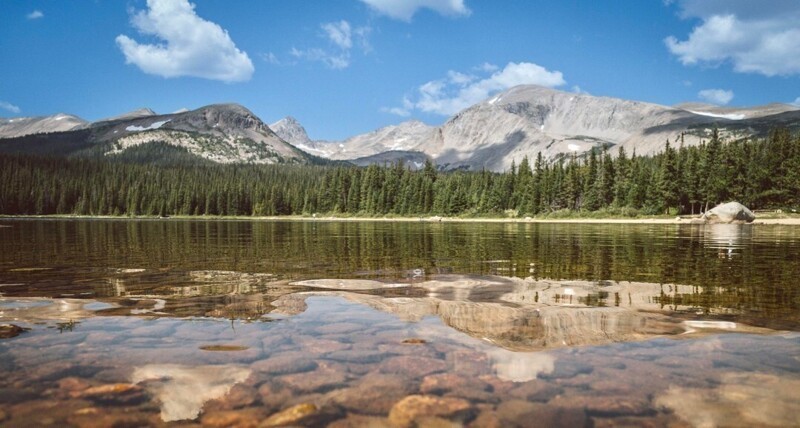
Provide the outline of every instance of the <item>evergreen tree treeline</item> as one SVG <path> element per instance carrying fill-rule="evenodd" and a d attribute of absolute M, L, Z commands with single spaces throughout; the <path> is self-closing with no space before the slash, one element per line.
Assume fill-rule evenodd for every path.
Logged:
<path fill-rule="evenodd" d="M 84 158 L 67 159 L 0 154 L 0 213 L 11 215 L 38 214 L 121 215 L 198 215 L 263 216 L 324 213 L 363 215 L 493 215 L 513 210 L 516 215 L 534 215 L 562 210 L 593 211 L 604 209 L 633 213 L 698 213 L 722 201 L 737 200 L 754 209 L 796 207 L 800 204 L 800 135 L 791 136 L 787 130 L 778 129 L 762 140 L 721 141 L 715 130 L 709 141 L 692 147 L 667 143 L 663 152 L 648 158 L 620 150 L 615 158 L 605 151 L 592 151 L 585 158 L 569 157 L 554 163 L 545 162 L 541 155 L 532 161 L 526 158 L 503 174 L 485 171 L 440 173 L 429 161 L 421 171 L 411 171 L 402 163 L 384 166 L 354 167 L 220 165 L 200 163 L 146 164 Z"/>

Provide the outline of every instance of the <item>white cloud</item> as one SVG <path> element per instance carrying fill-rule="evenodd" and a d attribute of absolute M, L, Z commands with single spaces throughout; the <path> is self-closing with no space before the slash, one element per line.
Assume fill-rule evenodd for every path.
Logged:
<path fill-rule="evenodd" d="M 581 87 L 577 85 L 573 85 L 571 89 L 572 91 L 573 92 L 579 94 L 590 95 L 590 93 L 582 89 Z"/>
<path fill-rule="evenodd" d="M 424 8 L 430 9 L 446 16 L 468 16 L 471 12 L 465 5 L 463 0 L 360 0 L 380 14 L 385 15 L 394 19 L 410 22 L 413 17 L 418 10 Z"/>
<path fill-rule="evenodd" d="M 319 48 L 314 48 L 303 50 L 298 49 L 293 47 L 290 52 L 293 57 L 310 61 L 318 61 L 323 63 L 327 66 L 332 69 L 338 70 L 346 68 L 350 65 L 350 57 L 349 52 L 345 52 L 336 54 Z"/>
<path fill-rule="evenodd" d="M 493 64 L 486 62 L 484 62 L 484 63 L 478 66 L 473 68 L 473 70 L 486 72 L 489 73 L 496 71 L 500 68 L 499 67 Z"/>
<path fill-rule="evenodd" d="M 42 11 L 38 10 L 35 10 L 33 11 L 27 15 L 26 14 L 27 19 L 32 20 L 39 19 L 43 17 L 44 17 L 44 15 Z"/>
<path fill-rule="evenodd" d="M 329 40 L 343 50 L 348 50 L 352 47 L 351 28 L 349 22 L 342 20 L 337 23 L 335 22 L 322 24 L 321 26 L 326 35 Z"/>
<path fill-rule="evenodd" d="M 680 40 L 674 36 L 666 37 L 665 43 L 672 54 L 676 55 L 684 65 L 701 64 L 715 66 L 730 62 L 736 72 L 757 73 L 768 76 L 800 74 L 800 2 L 795 0 L 777 0 L 766 2 L 758 2 L 743 0 L 683 0 L 681 4 L 681 16 L 686 19 L 699 18 L 703 22 L 694 28 L 686 40 Z"/>
<path fill-rule="evenodd" d="M 283 65 L 284 63 L 272 52 L 267 52 L 269 53 L 264 53 L 260 54 L 260 57 L 265 61 L 271 64 L 276 65 Z"/>
<path fill-rule="evenodd" d="M 187 0 L 147 0 L 148 9 L 132 15 L 131 24 L 143 35 L 156 37 L 166 42 L 157 44 L 141 44 L 123 34 L 116 37 L 116 43 L 126 57 L 126 63 L 135 65 L 146 73 L 170 78 L 184 76 L 191 76 L 227 82 L 249 81 L 254 71 L 254 67 L 248 55 L 237 48 L 225 29 L 214 23 L 200 18 L 195 12 L 194 5 Z"/>
<path fill-rule="evenodd" d="M 2 109 L 12 113 L 17 114 L 21 113 L 21 109 L 17 106 L 5 101 L 0 101 L 0 109 Z"/>
<path fill-rule="evenodd" d="M 393 114 L 402 117 L 407 117 L 411 115 L 411 112 L 414 108 L 414 103 L 407 97 L 403 97 L 402 107 L 384 107 L 379 110 L 382 112 Z"/>
<path fill-rule="evenodd" d="M 795 102 L 789 103 L 794 106 L 800 107 L 800 97 L 798 97 L 793 101 Z"/>
<path fill-rule="evenodd" d="M 294 48 L 290 51 L 290 55 L 296 58 L 312 61 L 318 61 L 323 63 L 329 68 L 338 70 L 349 67 L 351 60 L 351 53 L 354 43 L 354 41 L 358 43 L 364 53 L 368 53 L 372 50 L 368 40 L 368 37 L 371 32 L 371 28 L 366 26 L 362 27 L 352 28 L 348 21 L 342 20 L 338 22 L 324 23 L 319 26 L 323 30 L 322 37 L 326 39 L 333 45 L 330 49 L 317 48 L 302 49 Z"/>
<path fill-rule="evenodd" d="M 523 62 L 519 63 L 510 62 L 501 71 L 495 67 L 495 72 L 488 76 L 483 78 L 454 71 L 449 71 L 446 78 L 427 82 L 418 88 L 416 96 L 412 98 L 404 97 L 403 107 L 385 108 L 381 111 L 407 116 L 413 110 L 442 115 L 451 115 L 483 100 L 495 93 L 518 85 L 533 84 L 551 87 L 561 86 L 566 83 L 561 72 L 557 71 L 550 71 L 536 64 Z M 484 67 L 486 71 L 493 67 Z"/>
<path fill-rule="evenodd" d="M 718 105 L 727 105 L 734 97 L 734 92 L 730 90 L 714 89 L 706 89 L 698 92 L 698 97 L 703 100 L 710 103 Z"/>

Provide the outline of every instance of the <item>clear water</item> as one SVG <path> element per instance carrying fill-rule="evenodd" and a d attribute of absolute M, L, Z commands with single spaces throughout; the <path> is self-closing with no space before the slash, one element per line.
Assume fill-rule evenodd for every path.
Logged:
<path fill-rule="evenodd" d="M 0 424 L 8 426 L 147 426 L 170 425 L 242 426 L 296 425 L 315 426 L 436 426 L 444 424 L 483 426 L 800 426 L 800 227 L 758 225 L 728 226 L 333 222 L 187 221 L 169 220 L 0 220 L 0 322 L 30 329 L 0 340 Z"/>

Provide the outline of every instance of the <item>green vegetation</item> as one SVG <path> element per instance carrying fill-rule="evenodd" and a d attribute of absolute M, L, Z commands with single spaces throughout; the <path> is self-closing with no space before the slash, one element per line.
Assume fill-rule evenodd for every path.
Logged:
<path fill-rule="evenodd" d="M 15 215 L 77 214 L 82 215 L 182 215 L 266 216 L 323 213 L 364 216 L 389 215 L 406 216 L 429 215 L 464 216 L 531 216 L 568 217 L 580 213 L 586 216 L 634 217 L 641 214 L 694 214 L 725 200 L 737 200 L 754 209 L 797 208 L 800 203 L 800 135 L 793 136 L 786 130 L 774 130 L 766 139 L 722 142 L 715 130 L 707 143 L 691 147 L 667 145 L 664 151 L 653 157 L 630 156 L 621 149 L 615 159 L 606 151 L 593 151 L 583 158 L 571 157 L 547 164 L 540 154 L 532 163 L 526 158 L 505 173 L 479 172 L 439 172 L 430 162 L 420 171 L 412 171 L 402 163 L 362 168 L 350 166 L 248 165 L 218 165 L 205 162 L 192 162 L 190 155 L 165 145 L 156 146 L 159 155 L 139 150 L 118 158 L 48 158 L 23 155 L 0 155 L 0 214 Z M 177 162 L 162 163 L 157 160 L 166 155 Z"/>

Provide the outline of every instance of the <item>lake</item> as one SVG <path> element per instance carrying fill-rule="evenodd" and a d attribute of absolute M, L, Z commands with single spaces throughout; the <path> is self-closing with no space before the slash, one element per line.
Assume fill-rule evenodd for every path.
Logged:
<path fill-rule="evenodd" d="M 706 225 L 372 222 L 297 221 L 1 219 L 0 224 L 0 325 L 0 426 L 462 426 L 800 426 L 800 227 L 764 225 Z"/>

